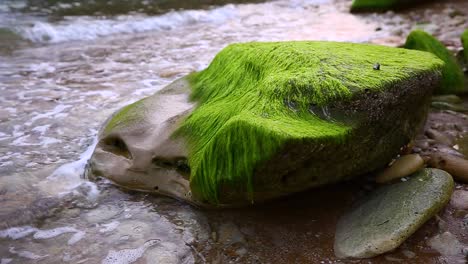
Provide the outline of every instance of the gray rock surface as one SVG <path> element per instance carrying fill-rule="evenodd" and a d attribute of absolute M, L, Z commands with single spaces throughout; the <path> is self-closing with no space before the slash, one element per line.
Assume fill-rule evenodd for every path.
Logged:
<path fill-rule="evenodd" d="M 454 186 L 453 178 L 447 173 L 437 169 L 425 169 L 417 172 L 407 181 L 390 185 L 377 189 L 361 201 L 340 219 L 337 226 L 334 249 L 337 256 L 341 258 L 369 258 L 395 249 L 428 220 L 440 211 L 449 202 Z"/>

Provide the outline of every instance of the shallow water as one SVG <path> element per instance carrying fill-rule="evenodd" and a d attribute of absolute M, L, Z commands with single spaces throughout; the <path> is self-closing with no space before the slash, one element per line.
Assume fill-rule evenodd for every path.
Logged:
<path fill-rule="evenodd" d="M 201 263 L 252 262 L 271 263 L 294 262 L 325 263 L 346 262 L 335 259 L 332 250 L 334 226 L 339 215 L 358 197 L 368 191 L 361 182 L 315 191 L 253 209 L 218 211 L 202 211 L 172 199 L 122 191 L 106 181 L 91 183 L 82 179 L 86 163 L 101 125 L 109 115 L 122 106 L 154 93 L 178 77 L 205 68 L 216 53 L 231 42 L 298 40 L 325 40 L 384 43 L 390 45 L 400 44 L 404 33 L 418 23 L 417 16 L 424 17 L 424 11 L 412 11 L 402 16 L 395 16 L 391 14 L 355 16 L 347 13 L 347 1 L 317 0 L 300 0 L 212 6 L 195 6 L 172 7 L 153 12 L 144 9 L 136 12 L 120 12 L 115 16 L 92 14 L 72 16 L 52 12 L 53 8 L 35 8 L 33 2 L 11 0 L 0 3 L 0 28 L 8 29 L 0 32 L 0 198 L 2 205 L 0 212 L 0 263 Z M 400 250 L 377 259 L 355 263 L 379 263 L 408 261 L 412 255 L 403 252 L 415 252 L 417 256 L 411 263 L 457 263 L 461 256 L 441 256 L 425 244 L 425 238 L 436 234 L 433 221 Z M 443 20 L 446 8 L 465 8 L 464 3 L 430 7 Z M 467 22 L 447 26 L 454 33 L 444 39 L 454 41 L 456 33 L 468 26 Z"/>

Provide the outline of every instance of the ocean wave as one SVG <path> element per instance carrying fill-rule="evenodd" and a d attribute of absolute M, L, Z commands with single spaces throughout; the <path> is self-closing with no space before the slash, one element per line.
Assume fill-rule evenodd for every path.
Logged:
<path fill-rule="evenodd" d="M 222 23 L 237 16 L 237 9 L 232 5 L 227 5 L 222 7 L 209 10 L 199 10 L 177 11 L 170 12 L 163 15 L 150 17 L 141 15 L 134 15 L 120 16 L 110 19 L 99 19 L 95 17 L 84 16 L 62 21 L 57 23 L 53 23 L 37 21 L 29 25 L 16 26 L 13 30 L 24 38 L 36 43 L 56 43 L 69 41 L 92 40 L 102 37 L 117 34 L 127 34 L 161 30 L 168 30 L 179 27 L 199 23 Z"/>

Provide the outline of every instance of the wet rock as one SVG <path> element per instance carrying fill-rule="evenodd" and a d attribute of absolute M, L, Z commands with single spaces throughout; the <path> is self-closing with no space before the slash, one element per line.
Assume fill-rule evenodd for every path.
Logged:
<path fill-rule="evenodd" d="M 439 152 L 435 153 L 429 155 L 428 166 L 435 168 L 441 169 L 448 172 L 453 176 L 455 180 L 466 183 L 468 183 L 468 160 L 455 156 Z"/>
<path fill-rule="evenodd" d="M 100 132 L 100 140 L 90 161 L 93 173 L 89 177 L 105 176 L 118 185 L 129 189 L 154 192 L 174 197 L 185 197 L 190 195 L 188 176 L 190 172 L 190 168 L 187 163 L 187 153 L 185 140 L 171 137 L 181 122 L 191 111 L 194 104 L 189 101 L 190 86 L 185 78 L 173 83 L 154 95 L 127 106 L 115 114 L 107 123 Z"/>
<path fill-rule="evenodd" d="M 452 178 L 448 173 L 435 169 L 424 169 L 413 175 L 408 181 L 382 187 L 371 193 L 369 197 L 365 198 L 339 220 L 335 237 L 335 254 L 341 258 L 369 258 L 395 249 L 428 220 L 447 204 L 453 191 L 454 185 Z"/>
<path fill-rule="evenodd" d="M 463 113 L 468 112 L 468 108 L 465 107 L 461 105 L 445 102 L 432 102 L 431 105 L 433 108 L 441 110 L 449 110 Z"/>
<path fill-rule="evenodd" d="M 450 201 L 450 204 L 457 209 L 462 210 L 468 210 L 468 191 L 464 190 L 455 190 Z"/>
<path fill-rule="evenodd" d="M 442 71 L 442 81 L 440 87 L 435 92 L 439 94 L 459 94 L 468 92 L 468 88 L 465 85 L 464 75 L 453 54 L 441 43 L 431 35 L 421 30 L 413 30 L 407 38 L 404 48 L 424 51 L 429 52 L 434 54 L 445 62 L 445 65 Z"/>
<path fill-rule="evenodd" d="M 463 101 L 459 96 L 450 94 L 448 95 L 443 95 L 433 96 L 432 98 L 432 102 L 441 102 L 453 104 L 458 104 L 463 102 Z"/>
<path fill-rule="evenodd" d="M 375 0 L 371 1 L 367 0 L 353 0 L 351 7 L 351 12 L 360 12 L 379 11 L 381 12 L 389 10 L 397 10 L 409 7 L 422 2 L 427 2 L 420 0 Z"/>
<path fill-rule="evenodd" d="M 154 95 L 123 108 L 112 117 L 100 132 L 99 141 L 90 163 L 94 175 L 106 177 L 126 188 L 164 194 L 204 206 L 245 206 L 323 185 L 345 180 L 385 166 L 415 135 L 422 126 L 428 109 L 431 93 L 439 81 L 442 62 L 433 55 L 422 52 L 371 45 L 327 42 L 280 42 L 264 43 L 233 44 L 221 51 L 207 69 L 176 81 Z M 376 61 L 381 65 L 380 70 L 372 69 Z M 331 72 L 323 80 L 322 71 Z"/>
<path fill-rule="evenodd" d="M 397 159 L 391 166 L 387 168 L 381 173 L 376 177 L 376 183 L 384 183 L 392 181 L 412 174 L 416 172 L 424 167 L 424 161 L 419 154 L 408 154 L 410 155 L 405 155 Z"/>

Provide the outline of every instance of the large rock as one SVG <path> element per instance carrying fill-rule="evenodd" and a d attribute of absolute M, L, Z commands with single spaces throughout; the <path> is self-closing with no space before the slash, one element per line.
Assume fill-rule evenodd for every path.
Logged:
<path fill-rule="evenodd" d="M 413 30 L 408 36 L 404 47 L 408 49 L 419 50 L 429 52 L 434 54 L 442 60 L 444 61 L 445 65 L 443 69 L 441 86 L 436 89 L 435 93 L 440 94 L 459 94 L 468 92 L 468 88 L 465 84 L 465 80 L 463 72 L 452 53 L 439 41 L 431 35 L 421 30 Z"/>
<path fill-rule="evenodd" d="M 335 254 L 341 258 L 369 258 L 395 249 L 428 220 L 440 211 L 449 202 L 454 186 L 453 178 L 447 173 L 437 169 L 425 169 L 413 174 L 408 181 L 386 186 L 375 190 L 361 201 L 339 220 L 335 237 Z"/>
<path fill-rule="evenodd" d="M 218 54 L 206 70 L 192 74 L 170 85 L 156 94 L 121 110 L 107 124 L 100 134 L 100 140 L 90 163 L 95 174 L 110 178 L 124 187 L 167 194 L 199 204 L 226 205 L 243 205 L 267 200 L 321 185 L 337 182 L 383 167 L 399 152 L 400 147 L 408 143 L 424 123 L 433 88 L 438 85 L 442 62 L 430 53 L 372 45 L 326 42 L 281 42 L 277 43 L 251 43 L 230 45 Z M 196 108 L 187 99 L 190 90 L 192 102 L 197 102 Z"/>
<path fill-rule="evenodd" d="M 190 193 L 189 180 L 189 168 L 187 164 L 188 153 L 185 141 L 181 138 L 171 138 L 172 133 L 180 126 L 181 122 L 193 109 L 194 104 L 189 101 L 190 88 L 185 78 L 171 84 L 155 94 L 122 108 L 109 119 L 99 134 L 99 141 L 89 163 L 92 168 L 92 173 L 88 176 L 93 179 L 97 176 L 103 176 L 108 178 L 118 185 L 129 189 L 150 192 L 155 192 L 178 198 L 186 197 Z"/>
<path fill-rule="evenodd" d="M 353 0 L 351 7 L 351 12 L 359 12 L 374 11 L 378 11 L 397 10 L 412 6 L 416 4 L 422 3 L 429 2 L 428 0 Z"/>

